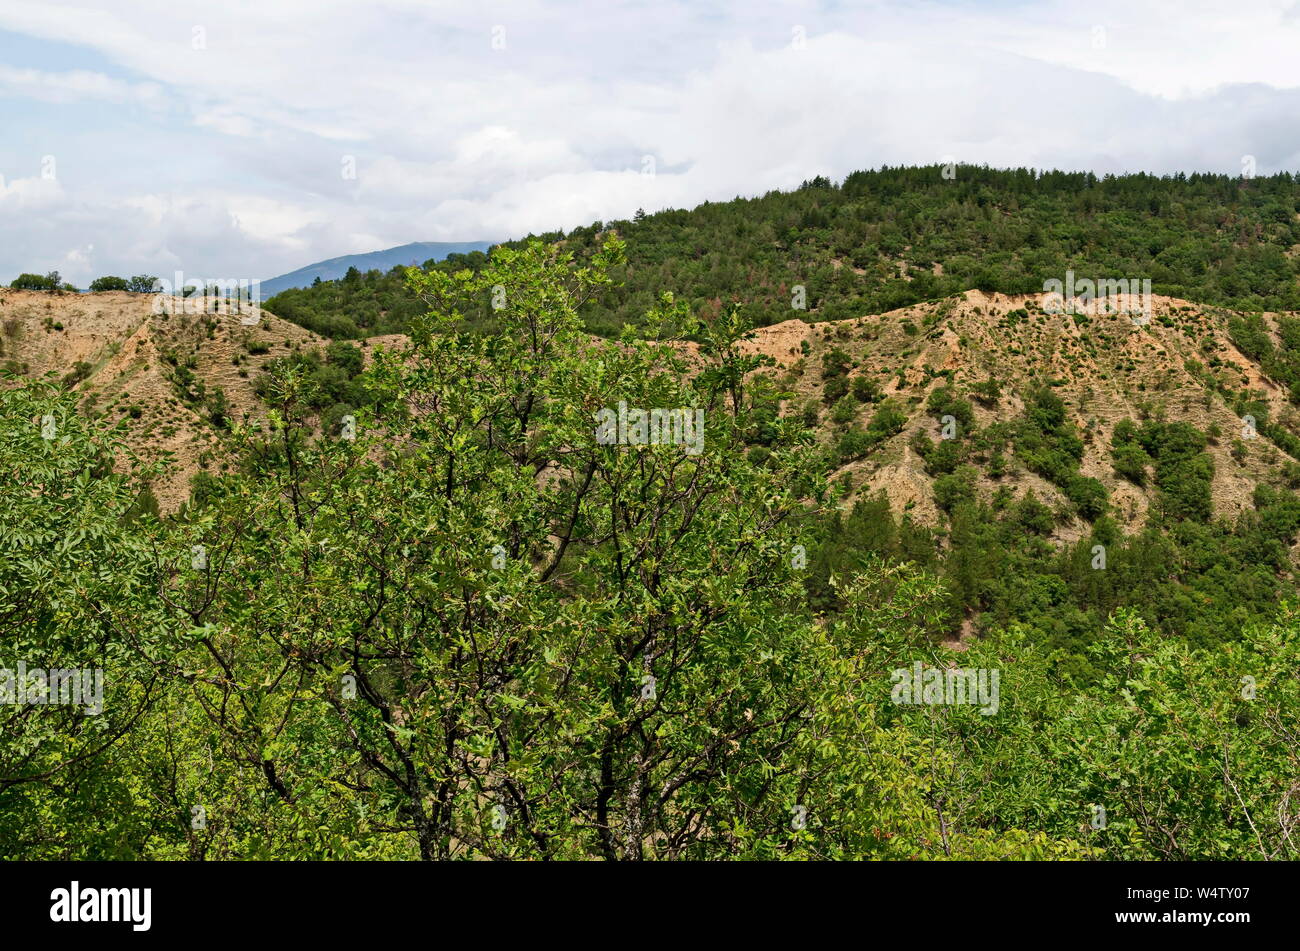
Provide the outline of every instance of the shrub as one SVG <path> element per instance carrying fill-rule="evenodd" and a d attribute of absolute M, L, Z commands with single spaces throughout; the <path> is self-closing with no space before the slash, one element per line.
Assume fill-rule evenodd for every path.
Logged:
<path fill-rule="evenodd" d="M 847 395 L 849 390 L 849 384 L 847 378 L 842 376 L 836 376 L 826 380 L 823 389 L 823 401 L 829 405 L 837 402 Z"/>
<path fill-rule="evenodd" d="M 865 403 L 877 403 L 883 398 L 883 392 L 878 384 L 871 378 L 864 374 L 859 374 L 852 379 L 851 387 L 854 397 L 859 401 Z"/>
<path fill-rule="evenodd" d="M 1091 523 L 1105 513 L 1107 506 L 1107 493 L 1103 485 L 1094 478 L 1074 476 L 1065 485 L 1065 495 L 1075 506 L 1080 516 Z"/>

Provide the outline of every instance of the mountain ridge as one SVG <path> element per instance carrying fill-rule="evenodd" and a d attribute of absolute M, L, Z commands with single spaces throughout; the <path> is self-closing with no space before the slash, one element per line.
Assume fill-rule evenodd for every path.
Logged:
<path fill-rule="evenodd" d="M 278 276 L 262 280 L 261 289 L 264 300 L 285 290 L 310 286 L 316 279 L 324 281 L 341 279 L 352 266 L 363 272 L 375 269 L 386 271 L 396 266 L 413 265 L 419 266 L 431 260 L 442 260 L 451 254 L 465 254 L 475 251 L 487 252 L 493 242 L 473 241 L 469 242 L 414 242 L 381 250 L 339 256 L 316 262 Z"/>

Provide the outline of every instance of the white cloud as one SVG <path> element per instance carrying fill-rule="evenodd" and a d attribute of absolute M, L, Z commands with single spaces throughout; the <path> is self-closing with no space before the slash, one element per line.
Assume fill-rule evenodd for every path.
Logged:
<path fill-rule="evenodd" d="M 1086 5 L 1058 1 L 1024 8 L 1023 15 L 1013 18 L 1003 39 L 973 16 L 965 23 L 987 42 L 1048 62 L 1117 77 L 1139 91 L 1172 99 L 1198 95 L 1229 84 L 1259 83 L 1278 88 L 1300 87 L 1300 10 L 1293 0 L 1247 0 L 1238 3 L 1221 0 L 1094 0 Z"/>
<path fill-rule="evenodd" d="M 92 100 L 122 103 L 133 102 L 148 105 L 160 105 L 162 98 L 162 89 L 157 83 L 132 83 L 112 78 L 102 73 L 80 70 L 55 73 L 31 69 L 21 69 L 0 65 L 0 96 L 26 97 L 46 102 L 63 103 Z"/>
<path fill-rule="evenodd" d="M 0 179 L 0 222 L 18 222 L 26 215 L 35 215 L 60 206 L 65 196 L 62 187 L 56 178 L 28 177 L 9 180 Z"/>
<path fill-rule="evenodd" d="M 765 190 L 881 164 L 933 162 L 949 154 L 964 162 L 1116 171 L 1239 170 L 1242 155 L 1255 155 L 1261 173 L 1297 166 L 1300 132 L 1292 120 L 1300 101 L 1300 15 L 1282 2 L 1119 2 L 989 5 L 883 2 L 848 8 L 822 3 L 767 4 L 491 3 L 453 8 L 415 0 L 232 0 L 217 7 L 164 0 L 102 0 L 95 10 L 44 0 L 5 0 L 0 27 L 94 56 L 85 69 L 0 68 L 0 94 L 56 103 L 99 102 L 105 110 L 166 103 L 129 128 L 82 141 L 53 108 L 47 118 L 82 159 L 52 187 L 20 179 L 0 193 L 0 275 L 65 264 L 69 278 L 84 283 L 101 272 L 168 268 L 267 277 L 325 257 L 415 240 L 496 239 Z M 112 165 L 115 143 L 146 159 Z M 12 156 L 13 168 L 33 168 L 38 156 Z M 492 49 L 492 28 L 504 26 L 505 49 Z M 656 175 L 641 175 L 645 155 L 653 156 Z"/>

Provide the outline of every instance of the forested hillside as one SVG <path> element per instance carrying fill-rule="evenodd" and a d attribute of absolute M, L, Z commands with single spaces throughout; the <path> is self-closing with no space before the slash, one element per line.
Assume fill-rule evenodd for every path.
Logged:
<path fill-rule="evenodd" d="M 1247 310 L 1300 310 L 1296 278 L 1300 233 L 1297 182 L 1291 173 L 1248 179 L 1206 174 L 1098 176 L 1091 173 L 1002 170 L 960 165 L 946 178 L 942 166 L 895 168 L 851 173 L 840 185 L 816 177 L 797 190 L 650 214 L 540 236 L 547 241 L 561 240 L 578 255 L 590 254 L 604 231 L 613 229 L 626 239 L 629 255 L 621 286 L 581 311 L 589 328 L 604 334 L 641 320 L 660 292 L 673 291 L 700 315 L 716 314 L 727 303 L 741 302 L 759 327 L 799 315 L 792 307 L 793 287 L 804 286 L 807 320 L 859 317 L 973 289 L 1010 294 L 1041 293 L 1045 279 L 1064 279 L 1068 267 L 1083 277 L 1151 279 L 1156 294 Z M 320 334 L 344 336 L 401 331 L 418 310 L 399 270 L 362 274 L 277 296 L 267 304 L 272 311 Z M 483 255 L 453 256 L 435 266 L 447 272 L 482 265 Z M 488 306 L 479 302 L 476 316 L 490 318 Z"/>
<path fill-rule="evenodd" d="M 856 320 L 810 324 L 792 321 L 758 331 L 746 345 L 771 356 L 776 366 L 754 376 L 751 388 L 769 419 L 793 419 L 811 432 L 843 501 L 825 520 L 810 570 L 809 593 L 815 606 L 833 610 L 839 601 L 829 580 L 871 557 L 925 566 L 946 580 L 951 600 L 945 635 L 962 643 L 1012 624 L 1024 624 L 1038 642 L 1057 650 L 1062 667 L 1085 679 L 1095 673 L 1086 648 L 1115 610 L 1128 607 L 1161 632 L 1207 646 L 1231 642 L 1246 622 L 1273 618 L 1279 602 L 1294 595 L 1300 522 L 1300 423 L 1294 374 L 1300 362 L 1295 315 L 1247 315 L 1156 297 L 1147 324 L 1122 314 L 1070 315 L 1045 313 L 1038 297 L 972 293 Z M 749 433 L 752 455 L 762 460 L 771 424 Z"/>

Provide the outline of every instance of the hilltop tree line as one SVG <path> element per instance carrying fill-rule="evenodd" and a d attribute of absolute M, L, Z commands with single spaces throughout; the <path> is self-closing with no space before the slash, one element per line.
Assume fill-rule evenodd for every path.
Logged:
<path fill-rule="evenodd" d="M 110 275 L 97 278 L 91 282 L 88 288 L 92 292 L 115 291 L 124 291 L 143 294 L 154 292 L 158 278 L 148 275 L 137 275 L 130 278 L 124 278 Z M 52 271 L 43 276 L 31 273 L 22 274 L 10 283 L 10 289 L 56 292 L 75 292 L 79 290 L 73 285 L 64 281 L 58 271 Z"/>
<path fill-rule="evenodd" d="M 794 191 L 703 204 L 691 210 L 668 210 L 541 235 L 544 241 L 561 241 L 580 258 L 591 254 L 609 230 L 627 240 L 628 262 L 620 271 L 621 286 L 581 308 L 585 324 L 595 332 L 610 336 L 629 323 L 652 335 L 667 329 L 642 325 L 659 292 L 671 289 L 696 317 L 713 317 L 731 303 L 743 304 L 758 326 L 789 319 L 830 320 L 877 313 L 974 289 L 1011 294 L 1042 293 L 1044 281 L 1073 269 L 1080 278 L 1151 279 L 1154 293 L 1245 310 L 1300 310 L 1295 248 L 1300 242 L 1296 177 L 1290 173 L 1247 179 L 1208 174 L 1098 176 L 1094 174 L 960 166 L 946 179 L 941 166 L 893 168 L 855 172 L 838 185 L 819 175 Z M 402 331 L 419 311 L 399 267 L 385 273 L 373 271 L 278 294 L 267 303 L 271 311 L 326 336 L 350 337 Z M 424 265 L 445 273 L 482 268 L 486 259 L 478 252 Z M 489 327 L 493 316 L 489 300 L 474 302 L 471 317 Z"/>

